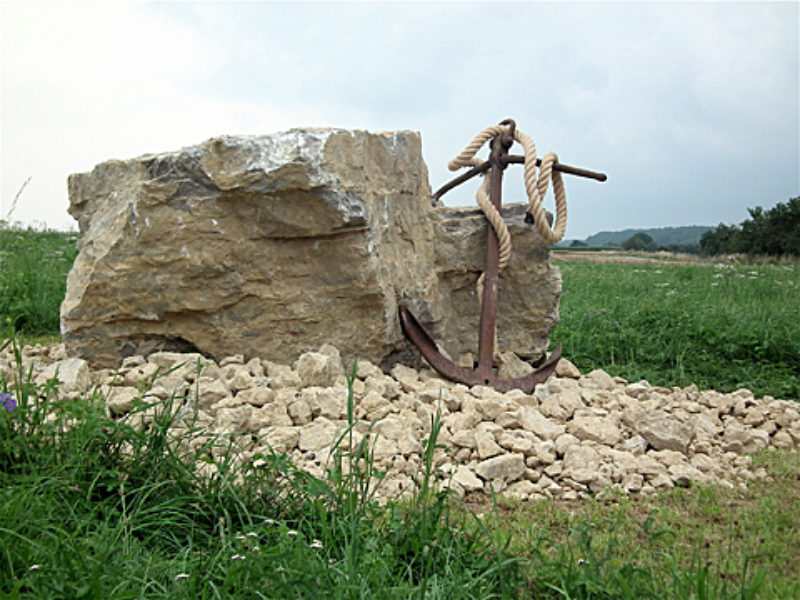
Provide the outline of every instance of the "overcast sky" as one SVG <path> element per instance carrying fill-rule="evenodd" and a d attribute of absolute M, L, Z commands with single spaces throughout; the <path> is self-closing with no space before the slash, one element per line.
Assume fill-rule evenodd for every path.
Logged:
<path fill-rule="evenodd" d="M 554 150 L 562 162 L 608 173 L 607 183 L 566 178 L 569 215 L 566 238 L 581 239 L 602 230 L 742 222 L 751 206 L 771 207 L 800 194 L 799 2 L 589 2 L 280 3 L 268 2 L 50 2 L 2 0 L 2 201 L 0 219 L 7 219 L 16 191 L 31 176 L 10 220 L 62 229 L 77 227 L 67 212 L 66 178 L 70 173 L 88 171 L 105 160 L 176 150 L 222 134 L 265 134 L 303 126 L 419 131 L 434 190 L 453 177 L 445 166 L 480 130 L 509 116 L 534 139 L 540 154 Z M 523 201 L 521 166 L 508 171 L 504 201 Z M 447 204 L 474 204 L 475 181 L 444 197 Z"/>

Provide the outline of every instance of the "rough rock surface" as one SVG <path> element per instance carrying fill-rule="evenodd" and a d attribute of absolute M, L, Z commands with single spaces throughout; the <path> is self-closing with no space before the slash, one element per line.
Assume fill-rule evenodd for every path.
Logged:
<path fill-rule="evenodd" d="M 474 286 L 485 260 L 486 221 L 477 209 L 432 208 L 420 137 L 414 132 L 379 133 L 331 129 L 307 129 L 256 137 L 219 137 L 175 152 L 102 163 L 90 172 L 69 176 L 70 212 L 80 224 L 79 254 L 68 277 L 66 297 L 61 308 L 62 335 L 69 355 L 87 360 L 93 367 L 119 367 L 123 358 L 161 351 L 194 351 L 218 361 L 233 354 L 273 361 L 291 361 L 331 340 L 348 356 L 361 356 L 388 371 L 394 364 L 418 359 L 404 338 L 397 317 L 398 302 L 405 302 L 454 360 L 477 349 L 478 309 Z M 524 206 L 508 205 L 505 213 L 514 241 L 514 255 L 501 280 L 498 334 L 502 349 L 532 359 L 546 351 L 550 331 L 557 322 L 561 281 L 559 271 L 548 263 L 548 246 L 533 226 L 524 223 Z"/>
<path fill-rule="evenodd" d="M 800 442 L 800 403 L 765 397 L 758 399 L 746 388 L 725 394 L 710 390 L 653 387 L 645 381 L 630 383 L 597 370 L 582 376 L 570 362 L 562 360 L 555 376 L 528 395 L 518 390 L 502 394 L 482 385 L 471 388 L 441 380 L 433 372 L 397 365 L 388 376 L 367 360 L 360 361 L 353 384 L 356 442 L 369 435 L 378 469 L 388 472 L 381 489 L 386 498 L 410 493 L 423 466 L 424 447 L 438 410 L 443 423 L 434 457 L 438 485 L 450 487 L 459 494 L 495 491 L 509 497 L 530 500 L 549 497 L 565 500 L 616 491 L 647 494 L 700 481 L 743 487 L 749 479 L 767 477 L 764 469 L 751 469 L 750 453 L 772 448 L 796 450 Z M 95 393 L 106 405 L 110 414 L 144 428 L 155 410 L 131 411 L 136 400 L 150 405 L 173 396 L 179 411 L 174 434 L 188 434 L 190 424 L 201 429 L 189 443 L 199 449 L 218 436 L 210 451 L 219 457 L 233 447 L 238 464 L 250 463 L 271 450 L 287 454 L 297 466 L 319 477 L 325 476 L 333 441 L 347 426 L 347 386 L 344 363 L 338 350 L 329 344 L 300 356 L 293 366 L 235 355 L 216 362 L 200 355 L 165 352 L 126 358 L 120 368 L 91 370 L 83 359 L 68 358 L 64 346 L 23 348 L 23 368 L 40 384 L 58 379 L 61 398 L 80 398 Z M 0 355 L 0 373 L 10 380 L 16 368 L 10 348 Z"/>

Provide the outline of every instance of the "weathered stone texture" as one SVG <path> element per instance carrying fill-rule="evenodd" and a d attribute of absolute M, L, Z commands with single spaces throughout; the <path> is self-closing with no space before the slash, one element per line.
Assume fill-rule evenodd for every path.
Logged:
<path fill-rule="evenodd" d="M 346 356 L 359 356 L 387 369 L 397 362 L 419 360 L 403 337 L 397 317 L 398 302 L 405 302 L 453 358 L 477 348 L 478 307 L 474 285 L 484 265 L 487 223 L 477 209 L 430 208 L 430 189 L 418 134 L 407 131 L 381 134 L 333 129 L 305 129 L 258 137 L 220 137 L 174 152 L 100 164 L 91 172 L 69 176 L 70 211 L 80 226 L 79 253 L 69 277 L 61 312 L 62 334 L 69 355 L 83 358 L 96 367 L 117 367 L 126 356 L 147 355 L 158 350 L 193 351 L 217 360 L 234 355 L 291 364 L 300 354 L 332 341 Z M 513 258 L 501 281 L 498 333 L 502 348 L 529 359 L 547 349 L 549 331 L 558 321 L 559 271 L 548 263 L 548 247 L 533 226 L 524 223 L 523 205 L 509 205 L 505 212 L 515 245 Z"/>

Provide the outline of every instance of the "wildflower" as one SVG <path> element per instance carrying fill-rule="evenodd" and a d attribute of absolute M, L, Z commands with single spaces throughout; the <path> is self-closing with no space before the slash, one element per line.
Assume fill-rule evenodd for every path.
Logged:
<path fill-rule="evenodd" d="M 293 530 L 289 530 L 288 532 L 287 530 L 287 535 L 293 537 L 298 535 L 298 531 Z"/>
<path fill-rule="evenodd" d="M 187 573 L 178 573 L 174 578 L 175 581 L 179 581 L 185 579 L 187 579 L 191 576 Z"/>
<path fill-rule="evenodd" d="M 231 560 L 245 560 L 245 557 L 242 555 L 236 554 L 231 557 Z"/>
<path fill-rule="evenodd" d="M 13 396 L 9 393 L 0 393 L 0 404 L 3 404 L 8 411 L 10 412 L 17 408 L 17 403 Z"/>
<path fill-rule="evenodd" d="M 28 569 L 28 571 L 35 571 L 40 569 L 42 565 L 38 564 L 32 564 Z"/>
<path fill-rule="evenodd" d="M 309 546 L 310 548 L 315 549 L 322 549 L 323 545 L 321 541 L 315 538 Z"/>

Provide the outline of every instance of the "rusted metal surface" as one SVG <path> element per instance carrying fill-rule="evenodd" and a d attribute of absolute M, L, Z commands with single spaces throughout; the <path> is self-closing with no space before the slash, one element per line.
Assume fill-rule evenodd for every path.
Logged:
<path fill-rule="evenodd" d="M 492 167 L 491 161 L 485 161 L 440 187 L 431 197 L 432 205 L 436 206 L 443 195 L 463 183 L 471 179 L 476 176 L 484 173 Z M 607 174 L 562 164 L 557 162 L 553 166 L 554 170 L 569 174 L 586 178 L 594 179 L 604 183 L 607 179 Z M 504 160 L 506 164 L 524 164 L 527 157 L 518 155 L 507 155 Z M 536 165 L 541 166 L 542 158 L 536 158 Z"/>
<path fill-rule="evenodd" d="M 498 239 L 493 227 L 488 228 L 485 276 L 479 328 L 478 366 L 473 370 L 463 368 L 447 358 L 440 352 L 435 342 L 406 306 L 399 306 L 399 319 L 404 333 L 434 370 L 447 379 L 471 386 L 486 385 L 503 392 L 518 388 L 530 394 L 536 385 L 545 381 L 554 371 L 562 350 L 560 345 L 527 376 L 511 379 L 499 379 L 493 365 L 499 281 L 499 252 Z M 526 158 L 507 154 L 514 141 L 515 121 L 507 119 L 500 124 L 509 126 L 505 133 L 494 137 L 491 141 L 491 154 L 489 160 L 477 166 L 444 186 L 433 195 L 434 205 L 444 193 L 477 175 L 491 169 L 490 200 L 499 212 L 502 205 L 502 184 L 503 172 L 509 164 L 523 163 Z M 570 174 L 606 181 L 606 175 L 556 163 L 554 169 Z"/>

